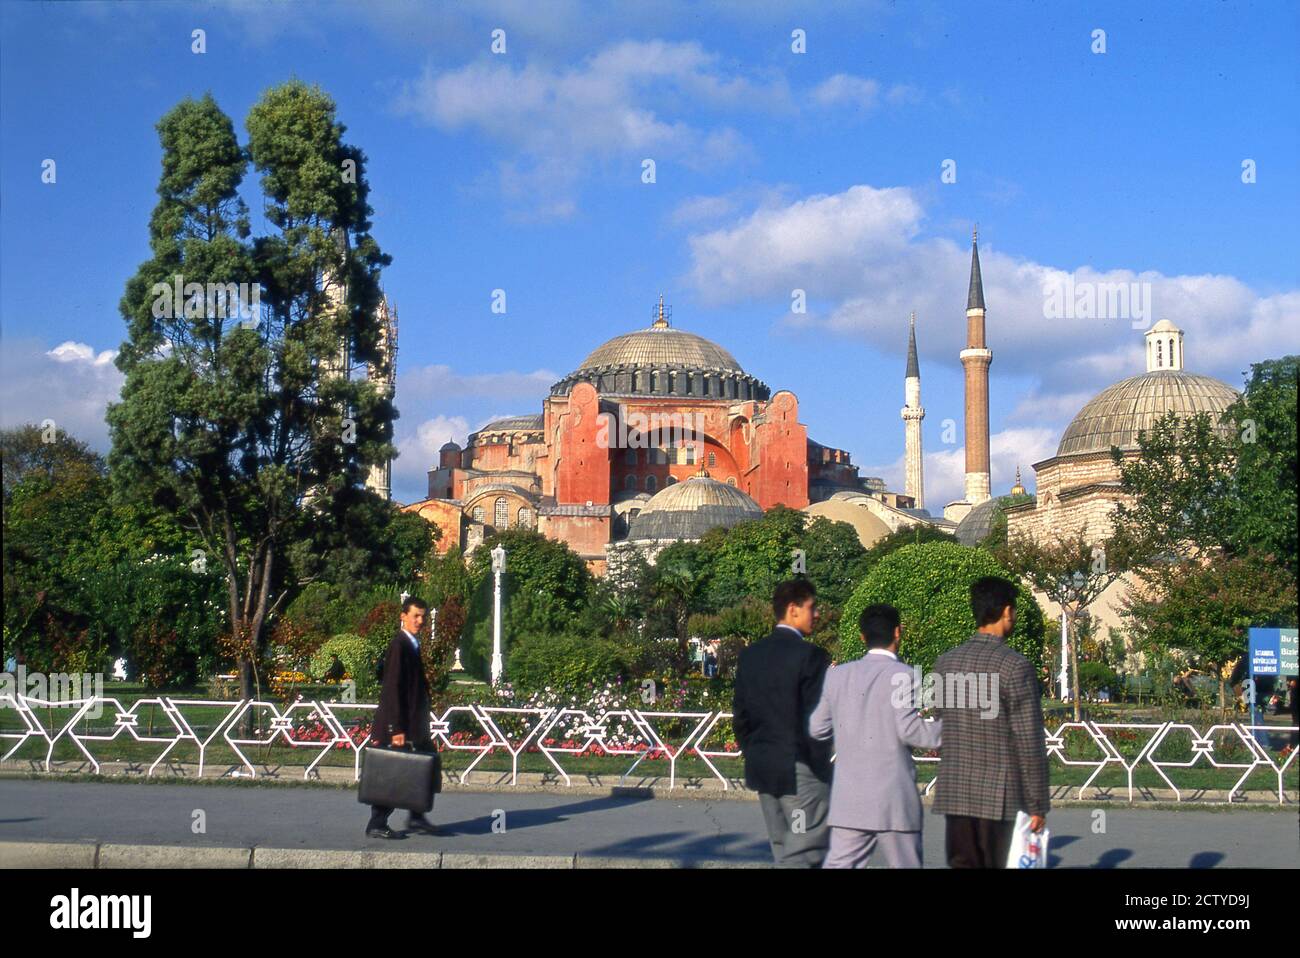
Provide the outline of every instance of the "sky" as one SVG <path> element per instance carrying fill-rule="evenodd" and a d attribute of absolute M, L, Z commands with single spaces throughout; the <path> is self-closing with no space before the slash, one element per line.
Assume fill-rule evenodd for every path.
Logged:
<path fill-rule="evenodd" d="M 962 496 L 962 368 L 971 231 L 978 224 L 987 310 L 993 492 L 1006 492 L 1019 465 L 1032 490 L 1032 464 L 1051 456 L 1070 417 L 1107 384 L 1144 371 L 1142 329 L 1164 318 L 1185 330 L 1186 367 L 1240 387 L 1251 363 L 1300 351 L 1300 58 L 1300 5 L 1289 3 L 773 3 L 385 2 L 64 3 L 0 1 L 0 425 L 50 420 L 106 452 L 104 410 L 123 382 L 112 361 L 126 332 L 117 306 L 127 280 L 144 260 L 161 161 L 155 123 L 179 101 L 211 92 L 245 141 L 244 117 L 266 88 L 295 77 L 318 85 L 336 100 L 346 139 L 367 153 L 375 239 L 394 259 L 382 282 L 401 319 L 393 496 L 404 503 L 422 498 L 438 447 L 500 416 L 537 413 L 550 387 L 604 340 L 647 325 L 659 294 L 672 306 L 674 325 L 717 341 L 771 388 L 794 391 L 810 436 L 902 490 L 903 386 L 908 315 L 915 310 L 922 383 L 927 506 Z M 1096 289 L 1099 283 L 1135 284 L 1129 308 L 1054 310 L 1060 292 Z M 255 170 L 243 182 L 256 233 L 265 229 Z M 505 291 L 506 312 L 492 312 L 494 290 Z"/>

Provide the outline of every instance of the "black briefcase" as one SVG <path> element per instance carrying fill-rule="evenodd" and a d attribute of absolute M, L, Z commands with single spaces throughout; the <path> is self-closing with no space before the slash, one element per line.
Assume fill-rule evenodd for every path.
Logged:
<path fill-rule="evenodd" d="M 435 792 L 440 791 L 441 779 L 440 757 L 436 751 L 418 751 L 370 746 L 364 749 L 358 799 L 363 804 L 426 813 L 432 809 Z"/>

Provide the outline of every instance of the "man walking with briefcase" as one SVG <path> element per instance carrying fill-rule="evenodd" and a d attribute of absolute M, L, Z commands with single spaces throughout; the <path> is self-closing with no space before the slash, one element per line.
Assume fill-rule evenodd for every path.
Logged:
<path fill-rule="evenodd" d="M 371 747 L 366 749 L 358 800 L 373 806 L 366 832 L 367 838 L 404 839 L 406 834 L 388 827 L 388 819 L 395 807 L 409 810 L 408 831 L 430 835 L 438 834 L 437 827 L 423 815 L 432 808 L 435 793 L 441 790 L 440 760 L 433 746 L 430 725 L 430 690 L 420 659 L 418 635 L 427 620 L 428 606 L 421 598 L 407 597 L 402 604 L 401 628 L 389 645 L 382 665 L 380 697 L 371 732 Z"/>

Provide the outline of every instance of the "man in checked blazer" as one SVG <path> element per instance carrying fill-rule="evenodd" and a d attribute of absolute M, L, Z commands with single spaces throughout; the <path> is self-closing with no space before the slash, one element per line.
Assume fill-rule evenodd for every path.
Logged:
<path fill-rule="evenodd" d="M 1031 663 L 1005 643 L 1016 622 L 1016 585 L 1005 579 L 991 576 L 979 579 L 971 586 L 971 605 L 978 631 L 969 640 L 940 656 L 934 666 L 937 712 L 944 726 L 933 811 L 946 815 L 946 852 L 950 868 L 1005 868 L 1016 814 L 1021 809 L 1031 816 L 1030 829 L 1041 831 L 1050 807 L 1047 759 L 1039 689 Z"/>
<path fill-rule="evenodd" d="M 877 846 L 890 867 L 921 868 L 923 811 L 917 788 L 912 748 L 933 749 L 940 744 L 941 724 L 922 720 L 917 705 L 920 689 L 912 669 L 896 658 L 901 635 L 899 612 L 890 605 L 869 605 L 859 617 L 859 630 L 868 649 L 863 658 L 830 668 L 824 681 L 822 696 L 810 719 L 810 735 L 819 740 L 834 738 L 836 754 L 828 820 L 830 828 L 829 852 L 823 868 L 864 868 Z"/>

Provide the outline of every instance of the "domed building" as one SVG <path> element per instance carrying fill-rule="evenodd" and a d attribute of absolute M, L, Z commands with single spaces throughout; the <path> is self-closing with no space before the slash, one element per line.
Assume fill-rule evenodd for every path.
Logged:
<path fill-rule="evenodd" d="M 1116 504 L 1127 499 L 1120 482 L 1120 469 L 1111 456 L 1115 446 L 1126 460 L 1139 457 L 1138 436 L 1171 411 L 1185 419 L 1202 412 L 1208 413 L 1219 429 L 1230 435 L 1231 428 L 1220 423 L 1222 413 L 1240 397 L 1238 391 L 1218 380 L 1184 370 L 1183 332 L 1167 320 L 1162 320 L 1146 332 L 1146 372 L 1112 384 L 1084 405 L 1063 433 L 1055 456 L 1035 464 L 1036 488 L 1034 499 L 1005 507 L 1009 536 L 1022 535 L 1047 541 L 1085 531 L 1089 541 L 1102 541 L 1112 533 L 1112 515 Z M 1130 576 L 1113 583 L 1089 609 L 1102 627 L 1120 625 L 1119 599 L 1134 583 Z M 1049 614 L 1059 610 L 1040 595 L 1040 603 Z"/>
<path fill-rule="evenodd" d="M 1187 372 L 1183 367 L 1183 332 L 1168 320 L 1162 320 L 1146 332 L 1146 372 L 1111 385 L 1085 404 L 1066 429 L 1054 457 L 1035 464 L 1036 500 L 1006 509 L 1010 534 L 1023 533 L 1036 537 L 1073 533 L 1086 526 L 1090 538 L 1103 539 L 1110 535 L 1110 514 L 1121 497 L 1119 468 L 1112 458 L 1111 447 L 1118 447 L 1127 459 L 1139 455 L 1138 433 L 1151 430 L 1157 421 L 1171 411 L 1183 419 L 1206 411 L 1217 425 L 1224 411 L 1240 397 L 1238 391 L 1211 377 Z"/>
<path fill-rule="evenodd" d="M 874 496 L 884 483 L 860 477 L 847 452 L 813 442 L 799 419 L 798 398 L 787 390 L 774 391 L 744 368 L 728 350 L 704 337 L 673 327 L 661 297 L 651 326 L 616 336 L 590 352 L 577 368 L 552 386 L 539 414 L 515 416 L 491 422 L 470 435 L 464 448 L 454 442 L 445 444 L 428 476 L 428 498 L 405 507 L 437 523 L 444 532 L 437 545 L 441 552 L 457 545 L 468 554 L 492 531 L 526 526 L 570 545 L 597 574 L 605 572 L 607 546 L 639 536 L 645 543 L 698 537 L 709 526 L 730 524 L 779 504 L 798 509 L 846 490 Z M 894 505 L 905 509 L 916 504 L 909 496 L 894 495 Z"/>
<path fill-rule="evenodd" d="M 632 550 L 640 551 L 651 563 L 664 547 L 678 541 L 697 541 L 713 528 L 728 528 L 744 521 L 761 518 L 765 512 L 756 501 L 736 487 L 712 478 L 705 468 L 694 475 L 667 487 L 646 500 L 637 502 L 637 507 L 630 510 L 626 537 L 607 548 L 610 564 L 616 563 L 619 557 Z"/>

